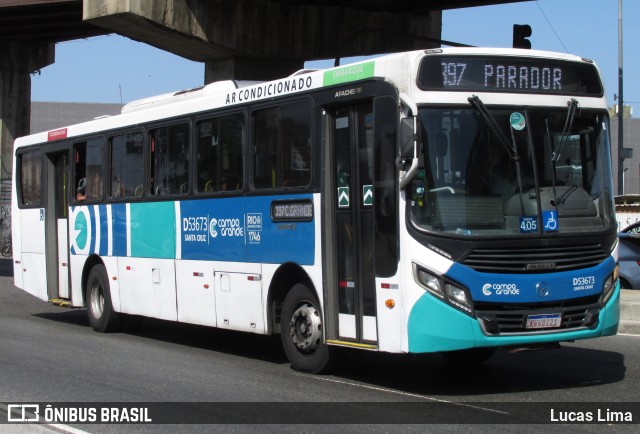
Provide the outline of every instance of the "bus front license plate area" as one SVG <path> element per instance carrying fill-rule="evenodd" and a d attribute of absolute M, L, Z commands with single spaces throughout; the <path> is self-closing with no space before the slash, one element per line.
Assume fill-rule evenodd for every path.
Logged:
<path fill-rule="evenodd" d="M 559 312 L 558 314 L 548 314 L 528 315 L 526 322 L 526 329 L 534 329 L 553 328 L 557 328 L 561 326 L 562 320 L 562 316 Z"/>

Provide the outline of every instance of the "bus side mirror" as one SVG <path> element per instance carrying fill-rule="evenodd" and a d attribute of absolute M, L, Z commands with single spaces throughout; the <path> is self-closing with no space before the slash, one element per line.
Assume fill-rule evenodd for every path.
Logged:
<path fill-rule="evenodd" d="M 418 158 L 420 139 L 419 134 L 421 130 L 418 117 L 406 117 L 401 120 L 399 130 L 398 144 L 399 148 L 399 154 L 396 160 L 396 165 L 400 171 L 400 177 L 399 182 L 400 188 L 405 188 L 416 173 L 418 166 Z"/>
<path fill-rule="evenodd" d="M 401 159 L 406 160 L 411 159 L 417 156 L 417 151 L 416 147 L 419 142 L 419 125 L 417 117 L 407 117 L 402 119 L 400 123 L 398 143 L 399 145 L 399 155 Z"/>

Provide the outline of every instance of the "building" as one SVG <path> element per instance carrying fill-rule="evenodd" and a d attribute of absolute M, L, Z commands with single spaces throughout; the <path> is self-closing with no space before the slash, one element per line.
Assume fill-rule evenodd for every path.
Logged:
<path fill-rule="evenodd" d="M 119 104 L 91 103 L 71 103 L 49 102 L 32 102 L 31 111 L 30 130 L 31 134 L 54 129 L 91 120 L 103 116 L 109 116 L 119 114 L 123 105 Z"/>
<path fill-rule="evenodd" d="M 76 103 L 42 102 L 32 102 L 31 108 L 30 133 L 35 133 L 54 129 L 94 119 L 97 117 L 119 114 L 123 105 L 118 104 Z M 0 180 L 0 244 L 4 247 L 10 238 L 11 217 L 10 213 L 11 191 L 11 178 Z M 11 169 L 7 168 L 7 173 L 11 173 Z"/>

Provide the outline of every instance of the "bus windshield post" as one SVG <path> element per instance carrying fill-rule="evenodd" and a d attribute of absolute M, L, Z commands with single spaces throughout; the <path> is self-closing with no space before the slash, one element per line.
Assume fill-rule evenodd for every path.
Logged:
<path fill-rule="evenodd" d="M 399 141 L 400 153 L 397 159 L 396 164 L 400 170 L 400 189 L 405 188 L 413 178 L 418 168 L 418 143 L 420 142 L 418 133 L 419 131 L 419 121 L 417 116 L 402 118 L 399 134 Z M 408 170 L 404 170 L 405 164 L 410 158 L 411 164 Z"/>

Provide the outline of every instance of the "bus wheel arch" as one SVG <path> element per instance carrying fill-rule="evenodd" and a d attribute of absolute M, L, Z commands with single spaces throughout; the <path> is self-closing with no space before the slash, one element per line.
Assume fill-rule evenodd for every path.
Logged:
<path fill-rule="evenodd" d="M 82 274 L 81 280 L 83 301 L 85 306 L 87 306 L 87 286 L 89 275 L 94 267 L 97 265 L 105 266 L 103 262 L 98 255 L 93 254 L 87 258 L 86 262 L 85 262 Z"/>
<path fill-rule="evenodd" d="M 280 318 L 282 306 L 289 291 L 298 283 L 303 283 L 313 291 L 315 289 L 307 273 L 298 264 L 292 263 L 285 263 L 278 268 L 271 281 L 267 301 L 267 306 L 269 307 L 268 316 L 268 326 L 272 334 L 276 334 L 280 333 Z"/>

